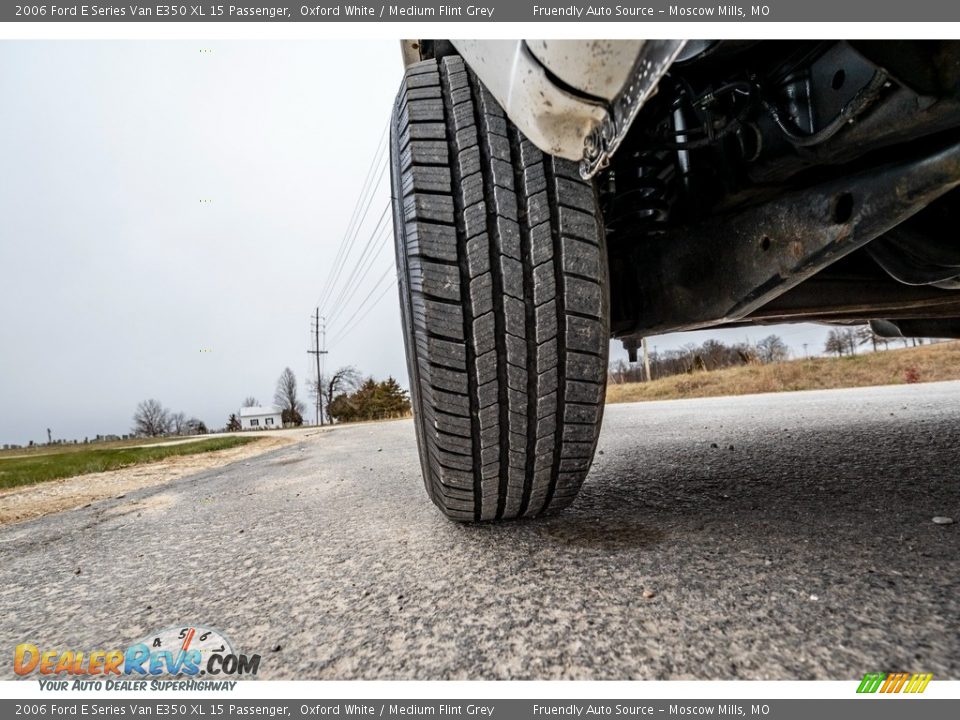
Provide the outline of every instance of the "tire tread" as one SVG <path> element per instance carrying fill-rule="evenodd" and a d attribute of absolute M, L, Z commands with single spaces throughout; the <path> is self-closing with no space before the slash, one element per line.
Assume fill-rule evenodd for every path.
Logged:
<path fill-rule="evenodd" d="M 497 102 L 457 56 L 411 65 L 396 102 L 392 142 L 398 265 L 407 294 L 404 317 L 414 397 L 425 482 L 432 500 L 451 518 L 469 522 L 535 516 L 571 503 L 586 476 L 599 432 L 606 375 L 608 330 L 606 261 L 602 228 L 593 186 L 581 179 L 574 163 L 544 155 L 509 122 Z"/>

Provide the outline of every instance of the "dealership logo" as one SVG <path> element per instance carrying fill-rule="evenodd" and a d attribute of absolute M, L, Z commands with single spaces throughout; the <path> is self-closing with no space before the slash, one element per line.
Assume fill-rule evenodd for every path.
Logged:
<path fill-rule="evenodd" d="M 257 675 L 261 656 L 257 654 L 248 655 L 236 652 L 230 640 L 219 630 L 199 625 L 181 627 L 168 627 L 150 634 L 124 649 L 84 651 L 62 650 L 45 650 L 31 643 L 22 643 L 16 646 L 14 654 L 14 671 L 19 677 L 35 673 L 46 677 L 69 676 L 98 676 L 102 677 L 121 676 L 150 679 L 162 676 L 186 677 L 190 678 Z"/>
<path fill-rule="evenodd" d="M 869 694 L 876 693 L 886 694 L 899 693 L 916 694 L 923 693 L 932 678 L 932 674 L 888 673 L 866 673 L 856 691 L 858 693 L 865 693 Z"/>

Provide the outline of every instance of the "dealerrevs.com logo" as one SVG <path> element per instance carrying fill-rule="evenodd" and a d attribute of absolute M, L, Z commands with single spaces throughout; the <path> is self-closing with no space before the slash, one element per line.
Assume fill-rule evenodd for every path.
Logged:
<path fill-rule="evenodd" d="M 83 651 L 43 649 L 31 643 L 22 643 L 16 646 L 14 654 L 14 672 L 21 677 L 35 675 L 40 681 L 42 689 L 56 690 L 75 689 L 142 690 L 149 684 L 150 689 L 232 689 L 237 681 L 224 678 L 257 676 L 261 658 L 259 654 L 244 654 L 236 652 L 230 640 L 219 630 L 199 625 L 166 628 L 152 633 L 124 649 Z"/>

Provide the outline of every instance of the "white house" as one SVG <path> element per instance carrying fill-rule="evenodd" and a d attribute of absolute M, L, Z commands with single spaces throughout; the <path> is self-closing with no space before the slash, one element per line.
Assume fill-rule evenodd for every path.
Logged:
<path fill-rule="evenodd" d="M 282 428 L 282 419 L 281 412 L 273 408 L 266 408 L 258 406 L 240 408 L 239 415 L 242 430 L 266 430 Z"/>

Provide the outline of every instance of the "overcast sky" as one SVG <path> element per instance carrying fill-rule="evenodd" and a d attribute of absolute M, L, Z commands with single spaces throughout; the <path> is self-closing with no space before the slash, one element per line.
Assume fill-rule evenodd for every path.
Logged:
<path fill-rule="evenodd" d="M 3 293 L 0 358 L 0 444 L 46 441 L 46 428 L 64 439 L 128 433 L 136 403 L 150 397 L 219 429 L 248 394 L 269 405 L 278 375 L 289 365 L 304 385 L 310 374 L 310 322 L 384 130 L 402 71 L 398 42 L 350 41 L 287 42 L 0 42 L 0 283 Z M 392 288 L 392 247 L 386 233 L 371 246 L 367 273 L 346 288 L 335 287 L 326 304 L 331 326 L 328 368 L 349 364 L 379 378 L 392 374 L 407 386 L 397 296 Z M 380 183 L 346 264 L 349 274 L 388 200 L 389 180 Z M 660 350 L 713 336 L 737 339 L 767 335 L 769 328 L 653 338 Z M 781 332 L 797 353 L 806 341 L 812 353 L 822 348 L 823 329 L 800 325 Z"/>

